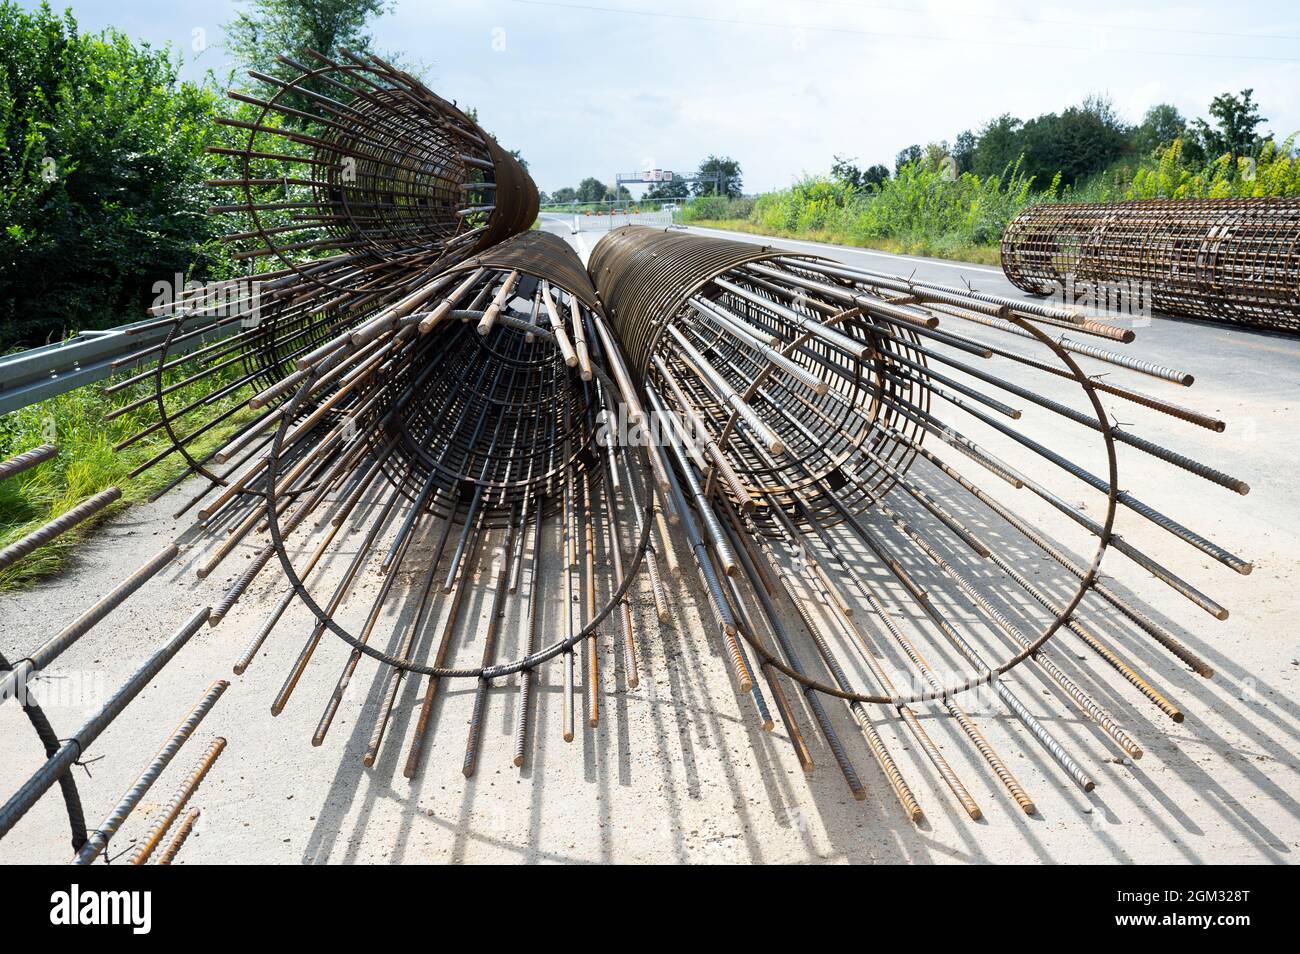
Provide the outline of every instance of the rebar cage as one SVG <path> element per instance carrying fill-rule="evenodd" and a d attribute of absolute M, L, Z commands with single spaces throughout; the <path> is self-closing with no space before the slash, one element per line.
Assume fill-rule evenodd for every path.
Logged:
<path fill-rule="evenodd" d="M 1002 267 L 1009 281 L 1032 294 L 1062 296 L 1071 303 L 1090 298 L 1099 311 L 1110 301 L 1120 301 L 1126 309 L 1153 308 L 1173 315 L 1228 322 L 1290 332 L 1300 331 L 1300 198 L 1266 198 L 1147 200 L 1110 204 L 1038 204 L 1021 211 L 1008 225 L 1001 240 Z"/>

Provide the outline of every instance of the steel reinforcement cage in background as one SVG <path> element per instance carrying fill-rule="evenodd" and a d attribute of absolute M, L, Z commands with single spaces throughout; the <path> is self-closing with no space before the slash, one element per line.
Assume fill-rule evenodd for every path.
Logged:
<path fill-rule="evenodd" d="M 1001 242 L 1002 265 L 1007 278 L 1018 287 L 1033 294 L 1067 295 L 1075 300 L 1123 287 L 1149 307 L 1174 315 L 1222 321 L 1293 332 L 1300 331 L 1300 198 L 1244 198 L 1240 199 L 1148 200 L 1109 204 L 1039 204 L 1023 210 L 1009 223 Z"/>

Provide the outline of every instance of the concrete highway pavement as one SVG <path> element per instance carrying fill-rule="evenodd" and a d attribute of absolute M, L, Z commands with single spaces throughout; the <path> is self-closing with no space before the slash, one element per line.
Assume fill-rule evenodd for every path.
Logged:
<path fill-rule="evenodd" d="M 965 285 L 967 280 L 981 290 L 1002 295 L 1033 300 L 1007 281 L 1000 268 L 976 264 L 892 253 L 878 250 L 793 239 L 771 237 L 740 232 L 697 227 L 687 227 L 682 231 L 732 240 L 771 246 L 798 252 L 819 254 L 861 268 L 912 276 L 920 279 L 957 286 Z"/>

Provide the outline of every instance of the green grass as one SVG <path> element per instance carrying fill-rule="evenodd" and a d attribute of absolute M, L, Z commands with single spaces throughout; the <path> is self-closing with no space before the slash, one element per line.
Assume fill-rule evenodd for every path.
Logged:
<path fill-rule="evenodd" d="M 121 500 L 0 573 L 0 591 L 28 585 L 61 569 L 78 544 L 89 536 L 105 517 L 152 495 L 186 470 L 182 456 L 174 453 L 136 478 L 127 478 L 130 471 L 170 445 L 162 429 L 117 452 L 113 445 L 158 420 L 156 407 L 152 402 L 110 421 L 105 418 L 111 409 L 153 393 L 151 378 L 128 387 L 111 398 L 103 396 L 102 385 L 91 385 L 21 409 L 0 417 L 0 461 L 52 440 L 60 446 L 59 456 L 0 483 L 0 547 L 6 546 L 59 515 L 86 498 L 115 484 L 124 492 Z M 256 413 L 245 408 L 186 446 L 198 460 L 211 451 Z M 180 419 L 180 437 L 241 400 L 239 394 L 224 398 L 205 413 L 202 409 Z M 211 391 L 212 380 L 193 383 L 167 397 L 168 408 L 175 409 Z M 184 364 L 170 373 L 169 381 L 181 380 Z"/>
<path fill-rule="evenodd" d="M 744 219 L 692 219 L 689 225 L 783 238 L 792 238 L 854 247 L 869 248 L 899 254 L 933 257 L 996 266 L 1001 262 L 998 245 L 977 245 L 946 236 L 920 236 L 889 238 L 870 238 L 835 229 L 812 229 L 805 231 L 786 229 L 775 229 Z"/>
<path fill-rule="evenodd" d="M 1180 140 L 1142 157 L 1130 156 L 1074 186 L 1062 187 L 1059 176 L 1050 183 L 1039 183 L 1024 174 L 1018 162 L 997 176 L 949 175 L 931 158 L 906 165 L 878 187 L 857 190 L 841 180 L 808 175 L 787 188 L 749 198 L 703 197 L 692 201 L 682 210 L 685 223 L 770 236 L 795 238 L 992 265 L 999 264 L 999 240 L 1009 221 L 1027 205 L 1046 202 L 1109 202 L 1133 199 L 1300 195 L 1300 159 L 1294 155 L 1294 138 L 1284 142 L 1266 144 L 1254 161 L 1223 156 L 1205 165 L 1186 162 Z"/>
<path fill-rule="evenodd" d="M 806 239 L 894 252 L 990 264 L 999 262 L 998 243 L 1008 220 L 1037 197 L 1032 192 L 1032 182 L 1013 166 L 1003 176 L 979 177 L 968 173 L 950 179 L 937 165 L 921 161 L 908 165 L 879 188 L 858 190 L 843 182 L 822 177 L 805 177 L 786 189 L 749 198 L 700 198 L 685 207 L 683 217 L 686 224 L 715 224 L 755 234 Z"/>

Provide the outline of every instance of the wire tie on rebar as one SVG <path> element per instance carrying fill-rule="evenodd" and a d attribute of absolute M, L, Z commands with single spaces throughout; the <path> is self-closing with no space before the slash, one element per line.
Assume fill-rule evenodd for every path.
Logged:
<path fill-rule="evenodd" d="M 134 853 L 136 849 L 136 845 L 129 845 L 129 846 L 122 848 L 122 850 L 110 856 L 106 850 L 102 855 L 105 859 L 105 864 L 110 864 L 115 860 L 125 855 Z"/>
<path fill-rule="evenodd" d="M 80 746 L 78 742 L 78 757 L 73 761 L 73 765 L 84 769 L 88 778 L 94 778 L 88 766 L 106 757 L 102 754 L 83 761 L 80 752 Z"/>

